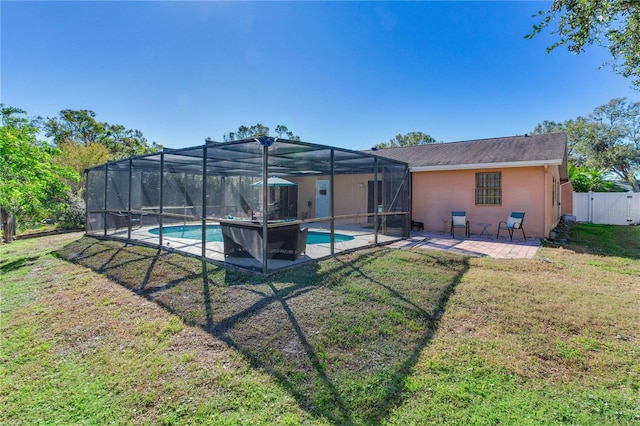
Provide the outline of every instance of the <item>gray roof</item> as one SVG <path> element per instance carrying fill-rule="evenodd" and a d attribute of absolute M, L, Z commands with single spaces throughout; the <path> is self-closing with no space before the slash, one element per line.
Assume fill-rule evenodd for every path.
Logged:
<path fill-rule="evenodd" d="M 567 136 L 564 132 L 556 133 L 516 136 L 456 142 L 428 144 L 409 147 L 392 148 L 366 151 L 375 155 L 408 163 L 412 171 L 442 170 L 499 167 L 520 167 L 530 165 L 556 164 L 561 166 L 561 180 L 567 180 L 566 148 Z"/>

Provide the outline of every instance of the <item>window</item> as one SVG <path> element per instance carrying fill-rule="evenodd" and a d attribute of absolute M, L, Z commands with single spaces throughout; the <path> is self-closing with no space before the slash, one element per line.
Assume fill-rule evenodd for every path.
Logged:
<path fill-rule="evenodd" d="M 491 172 L 489 173 L 476 173 L 476 205 L 501 205 L 501 172 Z"/>

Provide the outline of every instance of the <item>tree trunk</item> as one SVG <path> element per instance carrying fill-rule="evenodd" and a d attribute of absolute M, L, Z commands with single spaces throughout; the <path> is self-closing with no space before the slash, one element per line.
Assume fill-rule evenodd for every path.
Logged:
<path fill-rule="evenodd" d="M 13 216 L 8 212 L 6 210 L 0 209 L 0 214 L 3 234 L 3 238 L 4 242 L 8 243 L 12 242 L 15 234 L 15 220 Z"/>

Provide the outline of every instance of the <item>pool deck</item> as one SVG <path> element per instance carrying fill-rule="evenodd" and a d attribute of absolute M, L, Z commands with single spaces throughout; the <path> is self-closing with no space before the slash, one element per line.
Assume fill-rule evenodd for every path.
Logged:
<path fill-rule="evenodd" d="M 468 238 L 453 238 L 448 233 L 426 232 L 412 232 L 410 238 L 399 240 L 395 237 L 379 235 L 377 243 L 400 249 L 427 249 L 442 250 L 462 255 L 478 257 L 485 256 L 502 259 L 529 259 L 534 257 L 540 245 L 540 239 L 529 238 L 525 241 L 519 237 L 510 242 L 508 235 L 498 239 L 490 235 L 473 235 Z M 334 243 L 334 254 L 375 245 L 375 236 L 371 229 L 357 226 L 341 226 L 336 232 L 353 236 L 353 240 Z M 213 261 L 245 269 L 262 270 L 261 262 L 250 257 L 225 257 L 223 242 L 206 242 L 206 258 Z M 329 242 L 319 244 L 307 244 L 305 253 L 293 261 L 289 260 L 269 259 L 269 272 L 294 266 L 308 261 L 331 257 L 331 248 Z M 202 247 L 200 240 L 187 239 L 163 236 L 164 249 L 202 256 Z M 139 229 L 132 230 L 131 239 L 138 242 L 155 246 L 159 246 L 159 236 L 148 232 L 153 227 L 144 227 Z M 120 230 L 108 234 L 113 237 L 126 239 L 128 230 Z M 311 231 L 329 232 L 327 228 L 310 227 Z"/>
<path fill-rule="evenodd" d="M 358 225 L 335 227 L 337 232 L 355 237 L 351 240 L 334 242 L 334 254 L 375 245 L 375 236 L 372 229 L 359 226 Z M 223 242 L 209 241 L 206 244 L 206 259 L 246 269 L 257 270 L 262 270 L 262 263 L 250 257 L 225 257 Z M 321 259 L 332 256 L 330 243 L 321 243 L 319 244 L 307 244 L 305 253 L 293 261 L 289 260 L 268 259 L 269 271 L 273 271 L 294 266 L 315 259 Z M 163 247 L 167 249 L 198 256 L 202 256 L 202 246 L 200 240 L 179 238 L 163 235 Z M 148 232 L 155 227 L 144 227 L 132 230 L 131 235 L 132 240 L 141 243 L 155 246 L 159 246 L 159 236 Z M 384 244 L 394 242 L 398 238 L 378 234 L 378 243 Z M 122 238 L 127 238 L 127 229 L 108 233 L 111 237 Z M 311 226 L 308 230 L 320 232 L 330 232 L 327 227 Z"/>

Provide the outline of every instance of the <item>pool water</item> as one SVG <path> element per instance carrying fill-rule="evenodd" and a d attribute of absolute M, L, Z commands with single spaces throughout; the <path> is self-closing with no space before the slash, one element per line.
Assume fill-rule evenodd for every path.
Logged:
<path fill-rule="evenodd" d="M 202 237 L 201 225 L 186 225 L 184 226 L 171 226 L 163 227 L 163 236 L 168 237 L 196 240 L 200 240 Z M 309 231 L 307 238 L 307 244 L 329 244 L 331 235 L 329 232 Z M 223 242 L 223 237 L 220 225 L 206 225 L 206 242 Z M 342 234 L 334 233 L 334 242 L 343 242 L 353 240 L 353 236 Z M 154 235 L 159 235 L 159 228 L 154 228 L 148 231 Z"/>

